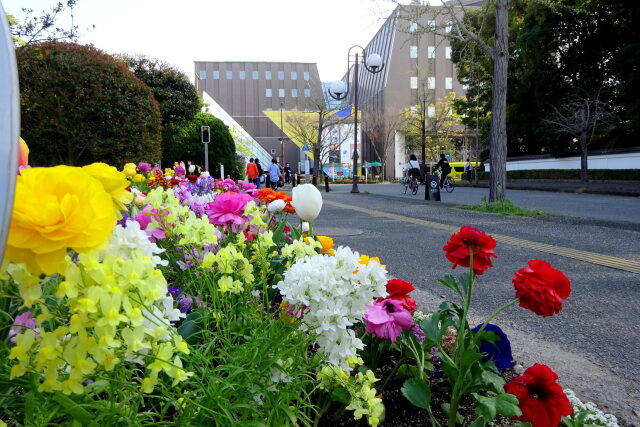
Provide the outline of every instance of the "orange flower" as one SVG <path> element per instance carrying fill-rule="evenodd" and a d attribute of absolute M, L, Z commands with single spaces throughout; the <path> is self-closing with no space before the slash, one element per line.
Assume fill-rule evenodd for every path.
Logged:
<path fill-rule="evenodd" d="M 269 203 L 276 199 L 276 194 L 274 190 L 270 188 L 262 188 L 264 189 L 259 189 L 257 193 L 257 196 L 260 201 L 265 203 Z"/>
<path fill-rule="evenodd" d="M 322 236 L 318 235 L 317 237 L 316 235 L 317 240 L 321 243 L 322 246 L 321 251 L 323 254 L 328 254 L 332 256 L 335 255 L 335 250 L 333 249 L 334 243 L 333 239 L 327 236 Z"/>
<path fill-rule="evenodd" d="M 288 199 L 284 208 L 283 211 L 284 212 L 291 214 L 293 214 L 296 212 L 295 209 L 291 203 L 291 198 L 288 198 Z"/>
<path fill-rule="evenodd" d="M 359 263 L 364 265 L 368 265 L 370 261 L 374 261 L 381 265 L 382 268 L 386 268 L 386 265 L 381 264 L 380 259 L 377 257 L 370 257 L 366 255 L 362 254 L 359 259 Z"/>
<path fill-rule="evenodd" d="M 284 191 L 280 191 L 275 193 L 275 199 L 284 200 L 282 201 L 287 201 L 287 199 L 291 200 L 291 199 Z"/>

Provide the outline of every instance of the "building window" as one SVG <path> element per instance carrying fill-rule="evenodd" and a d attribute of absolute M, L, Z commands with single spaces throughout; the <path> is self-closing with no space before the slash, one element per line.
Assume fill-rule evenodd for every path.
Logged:
<path fill-rule="evenodd" d="M 428 89 L 435 89 L 435 77 L 428 77 Z"/>
<path fill-rule="evenodd" d="M 239 71 L 239 76 L 240 80 L 245 80 L 246 78 L 246 72 L 244 71 Z"/>
<path fill-rule="evenodd" d="M 220 77 L 220 72 L 218 70 L 214 70 L 213 73 L 213 79 L 218 80 Z"/>
<path fill-rule="evenodd" d="M 284 71 L 279 71 L 278 74 L 278 80 L 283 81 L 284 79 L 285 74 Z"/>
<path fill-rule="evenodd" d="M 266 90 L 266 97 L 272 97 L 272 89 L 268 88 Z"/>
<path fill-rule="evenodd" d="M 296 88 L 292 88 L 291 91 L 291 96 L 295 98 L 298 96 L 298 92 Z"/>
<path fill-rule="evenodd" d="M 418 24 L 415 22 L 411 22 L 409 26 L 409 31 L 412 32 L 416 32 L 418 28 Z"/>
<path fill-rule="evenodd" d="M 311 96 L 311 92 L 310 89 L 306 88 L 304 90 L 304 97 L 306 97 L 307 98 Z"/>
<path fill-rule="evenodd" d="M 281 88 L 278 91 L 279 96 L 280 98 L 284 98 L 285 96 L 285 89 Z"/>
<path fill-rule="evenodd" d="M 228 80 L 232 80 L 233 78 L 233 71 L 226 71 L 226 79 Z"/>
<path fill-rule="evenodd" d="M 291 74 L 291 79 L 292 81 L 296 81 L 297 79 L 297 73 L 296 71 L 292 71 Z"/>
<path fill-rule="evenodd" d="M 429 105 L 427 109 L 427 116 L 430 117 L 435 117 L 436 113 L 436 109 L 434 105 Z"/>
<path fill-rule="evenodd" d="M 434 20 L 428 20 L 427 27 L 431 30 L 435 30 L 436 26 L 436 21 Z"/>
<path fill-rule="evenodd" d="M 270 149 L 270 151 L 271 155 L 275 155 L 276 153 L 276 149 Z"/>
<path fill-rule="evenodd" d="M 202 70 L 199 72 L 200 80 L 205 80 L 207 76 L 207 74 L 205 70 Z"/>
<path fill-rule="evenodd" d="M 416 76 L 412 76 L 411 78 L 410 76 L 410 88 L 413 89 L 417 89 L 418 87 L 418 79 Z"/>
<path fill-rule="evenodd" d="M 451 59 L 452 52 L 452 48 L 449 46 L 448 45 L 445 49 L 445 58 L 447 59 Z"/>
<path fill-rule="evenodd" d="M 272 78 L 271 71 L 266 71 L 265 74 L 265 79 L 267 80 L 271 80 Z"/>
<path fill-rule="evenodd" d="M 417 58 L 418 54 L 418 47 L 416 46 L 410 46 L 410 58 Z"/>
<path fill-rule="evenodd" d="M 447 89 L 451 90 L 453 85 L 453 78 L 451 77 L 446 77 L 445 80 L 445 89 Z"/>
<path fill-rule="evenodd" d="M 430 59 L 434 59 L 436 55 L 436 47 L 434 46 L 428 46 L 428 52 L 427 57 Z"/>
<path fill-rule="evenodd" d="M 310 80 L 309 79 L 309 72 L 305 71 L 303 74 L 303 79 L 306 81 Z"/>
<path fill-rule="evenodd" d="M 253 71 L 252 74 L 252 79 L 254 80 L 258 80 L 259 76 L 259 72 L 257 71 Z"/>

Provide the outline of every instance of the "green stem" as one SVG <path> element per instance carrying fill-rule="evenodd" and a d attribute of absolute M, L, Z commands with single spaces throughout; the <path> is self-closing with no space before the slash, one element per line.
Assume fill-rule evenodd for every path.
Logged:
<path fill-rule="evenodd" d="M 395 375 L 402 363 L 405 359 L 404 357 L 401 357 L 394 367 L 389 375 L 387 376 L 380 389 L 379 392 L 382 392 L 386 387 L 389 382 Z"/>
<path fill-rule="evenodd" d="M 509 307 L 520 301 L 520 298 L 515 298 L 497 309 L 492 313 L 482 325 L 481 327 L 475 335 L 474 340 L 474 342 L 476 342 L 476 338 L 494 318 Z"/>

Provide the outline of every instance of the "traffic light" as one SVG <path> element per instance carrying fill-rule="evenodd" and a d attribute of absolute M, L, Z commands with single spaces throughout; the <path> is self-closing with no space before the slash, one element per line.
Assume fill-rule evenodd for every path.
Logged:
<path fill-rule="evenodd" d="M 208 126 L 201 126 L 201 135 L 202 143 L 206 143 L 205 144 L 210 142 L 210 127 Z"/>

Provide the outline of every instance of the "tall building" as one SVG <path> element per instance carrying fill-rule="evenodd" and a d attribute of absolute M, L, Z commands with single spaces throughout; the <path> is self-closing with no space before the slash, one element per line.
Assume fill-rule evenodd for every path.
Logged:
<path fill-rule="evenodd" d="M 434 116 L 436 100 L 454 92 L 457 97 L 464 96 L 466 89 L 458 80 L 455 66 L 451 59 L 452 49 L 446 34 L 452 30 L 450 18 L 443 7 L 429 6 L 402 6 L 398 5 L 365 48 L 367 54 L 378 53 L 384 62 L 384 70 L 377 74 L 370 73 L 363 66 L 359 67 L 358 87 L 359 109 L 363 111 L 363 116 L 376 117 L 383 121 L 413 106 L 423 105 L 428 117 Z M 386 145 L 386 176 L 391 177 L 400 177 L 408 155 L 405 149 L 405 135 L 398 131 L 392 136 L 395 140 Z M 364 161 L 377 160 L 377 155 L 365 127 L 363 135 L 363 152 L 361 156 Z M 342 80 L 353 83 L 354 66 Z M 353 103 L 354 90 L 350 90 L 348 96 L 343 105 Z"/>
<path fill-rule="evenodd" d="M 315 101 L 323 97 L 316 63 L 269 62 L 195 62 L 195 74 L 196 86 L 201 96 L 205 92 L 210 96 L 237 122 L 271 155 L 281 161 L 284 146 L 284 160 L 291 163 L 293 168 L 301 159 L 301 150 L 285 136 L 284 143 L 281 143 L 281 131 L 263 112 L 270 110 L 301 110 L 312 106 Z"/>

